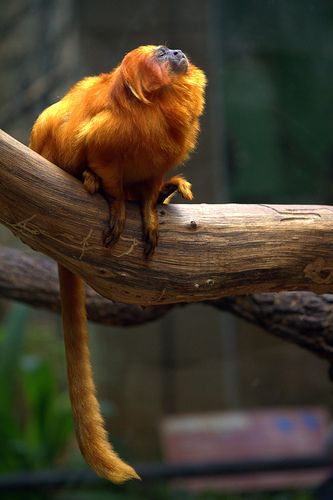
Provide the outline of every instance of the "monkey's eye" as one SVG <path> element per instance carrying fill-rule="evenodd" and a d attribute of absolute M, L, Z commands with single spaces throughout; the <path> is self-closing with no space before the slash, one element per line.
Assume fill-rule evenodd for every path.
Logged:
<path fill-rule="evenodd" d="M 168 51 L 167 47 L 161 46 L 163 47 L 159 47 L 156 52 L 156 55 L 158 59 L 162 59 L 166 56 Z"/>

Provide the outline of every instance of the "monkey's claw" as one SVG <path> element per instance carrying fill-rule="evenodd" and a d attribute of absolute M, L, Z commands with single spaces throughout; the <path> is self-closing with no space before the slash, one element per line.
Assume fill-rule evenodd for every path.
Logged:
<path fill-rule="evenodd" d="M 117 236 L 109 229 L 103 231 L 103 243 L 105 247 L 108 247 L 115 243 L 119 237 L 117 238 Z"/>
<path fill-rule="evenodd" d="M 153 255 L 157 245 L 158 241 L 158 231 L 156 230 L 150 230 L 145 233 L 144 241 L 145 240 L 144 250 L 144 254 L 146 258 L 150 258 Z"/>
<path fill-rule="evenodd" d="M 112 219 L 109 223 L 109 227 L 104 230 L 103 235 L 103 242 L 104 246 L 108 247 L 113 245 L 114 244 L 118 241 L 123 230 L 123 224 L 118 221 L 113 222 Z"/>

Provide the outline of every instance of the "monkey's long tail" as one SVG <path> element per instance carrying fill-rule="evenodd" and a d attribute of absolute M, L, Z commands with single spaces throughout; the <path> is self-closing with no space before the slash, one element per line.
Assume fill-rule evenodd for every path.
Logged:
<path fill-rule="evenodd" d="M 88 329 L 86 315 L 84 282 L 81 278 L 59 265 L 59 275 L 65 347 L 67 360 L 68 383 L 77 439 L 82 453 L 86 461 L 95 471 L 98 475 L 116 483 L 121 483 L 129 479 L 135 478 L 140 479 L 134 469 L 120 459 L 109 443 L 97 399 L 95 386 L 93 380 L 88 341 Z"/>

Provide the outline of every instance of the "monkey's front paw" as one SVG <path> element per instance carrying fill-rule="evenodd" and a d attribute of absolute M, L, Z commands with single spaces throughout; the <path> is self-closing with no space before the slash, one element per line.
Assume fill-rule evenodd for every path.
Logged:
<path fill-rule="evenodd" d="M 124 222 L 119 220 L 111 219 L 109 222 L 109 227 L 104 230 L 103 235 L 103 244 L 107 247 L 108 247 L 116 243 L 119 239 L 121 234 L 122 234 L 124 227 Z"/>
<path fill-rule="evenodd" d="M 157 245 L 158 241 L 158 230 L 156 229 L 148 229 L 145 233 L 144 238 L 145 242 L 144 249 L 144 254 L 146 258 L 150 258 L 153 254 Z"/>

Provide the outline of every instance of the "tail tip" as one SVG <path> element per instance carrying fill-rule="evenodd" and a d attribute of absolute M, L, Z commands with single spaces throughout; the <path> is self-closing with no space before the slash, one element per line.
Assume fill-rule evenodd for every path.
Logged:
<path fill-rule="evenodd" d="M 134 469 L 130 466 L 124 463 L 124 467 L 119 468 L 117 471 L 113 470 L 110 474 L 103 476 L 107 479 L 111 481 L 116 484 L 121 484 L 129 480 L 133 480 L 133 479 L 142 481 L 141 480 L 141 478 Z"/>

